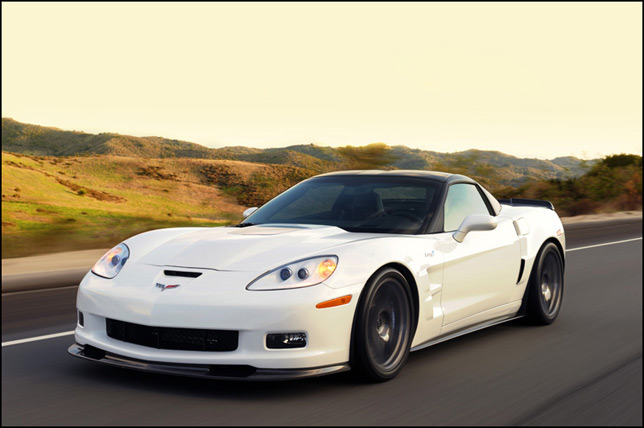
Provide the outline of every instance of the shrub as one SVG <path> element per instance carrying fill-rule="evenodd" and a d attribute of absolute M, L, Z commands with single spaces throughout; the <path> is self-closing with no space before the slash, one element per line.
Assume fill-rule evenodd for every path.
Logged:
<path fill-rule="evenodd" d="M 642 210 L 642 181 L 641 156 L 620 154 L 607 156 L 591 168 L 587 173 L 580 177 L 562 180 L 558 179 L 538 181 L 523 185 L 517 189 L 504 189 L 496 194 L 500 198 L 519 197 L 548 200 L 553 203 L 558 213 L 563 216 L 571 216 L 604 211 L 627 210 Z"/>

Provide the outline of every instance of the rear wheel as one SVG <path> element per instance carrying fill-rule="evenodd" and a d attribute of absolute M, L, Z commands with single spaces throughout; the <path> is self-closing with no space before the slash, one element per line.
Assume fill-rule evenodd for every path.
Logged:
<path fill-rule="evenodd" d="M 544 325 L 553 323 L 560 311 L 563 296 L 564 276 L 563 261 L 560 253 L 556 245 L 550 242 L 543 247 L 537 260 L 531 276 L 529 284 L 527 308 L 526 318 L 532 323 Z"/>
<path fill-rule="evenodd" d="M 412 330 L 412 317 L 410 288 L 404 276 L 398 271 L 394 269 L 384 269 L 369 281 L 359 303 L 354 328 L 353 339 L 354 357 L 352 363 L 353 367 L 369 380 L 381 382 L 391 379 L 402 370 L 409 354 Z"/>

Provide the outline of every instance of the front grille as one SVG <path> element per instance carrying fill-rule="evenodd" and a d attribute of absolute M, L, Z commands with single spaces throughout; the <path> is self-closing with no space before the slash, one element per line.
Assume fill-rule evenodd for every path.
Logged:
<path fill-rule="evenodd" d="M 218 352 L 233 351 L 238 348 L 238 331 L 176 328 L 146 326 L 112 319 L 106 319 L 106 332 L 109 337 L 118 340 L 143 346 L 161 349 Z"/>

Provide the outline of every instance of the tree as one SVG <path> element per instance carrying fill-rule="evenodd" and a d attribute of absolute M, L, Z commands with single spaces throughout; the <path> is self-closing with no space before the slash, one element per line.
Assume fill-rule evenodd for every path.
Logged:
<path fill-rule="evenodd" d="M 354 169 L 382 169 L 392 164 L 398 158 L 392 152 L 392 148 L 383 143 L 379 142 L 360 147 L 352 146 L 346 146 L 337 148 L 337 152 L 346 160 L 349 168 Z"/>

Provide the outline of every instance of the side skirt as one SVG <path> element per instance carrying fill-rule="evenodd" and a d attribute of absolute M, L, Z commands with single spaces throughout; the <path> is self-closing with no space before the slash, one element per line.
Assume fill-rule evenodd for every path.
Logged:
<path fill-rule="evenodd" d="M 470 326 L 464 328 L 435 338 L 411 348 L 410 352 L 417 351 L 460 336 L 461 336 L 496 325 L 511 321 L 517 319 L 522 318 L 525 314 L 520 311 L 516 314 L 508 317 L 501 317 Z"/>

